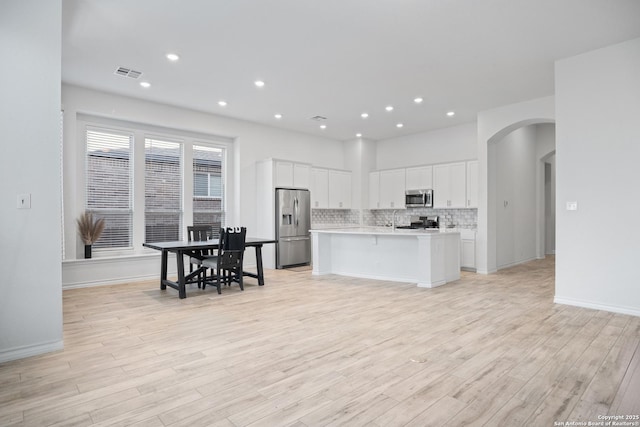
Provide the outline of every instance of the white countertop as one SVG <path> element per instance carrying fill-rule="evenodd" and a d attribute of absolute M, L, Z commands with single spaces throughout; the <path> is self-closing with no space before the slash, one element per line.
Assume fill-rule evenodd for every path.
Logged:
<path fill-rule="evenodd" d="M 394 229 L 391 227 L 372 227 L 351 227 L 333 228 L 311 229 L 310 233 L 323 233 L 346 234 L 357 234 L 380 235 L 416 236 L 417 235 L 428 235 L 444 233 L 455 233 L 459 234 L 459 230 L 454 228 L 446 229 Z"/>

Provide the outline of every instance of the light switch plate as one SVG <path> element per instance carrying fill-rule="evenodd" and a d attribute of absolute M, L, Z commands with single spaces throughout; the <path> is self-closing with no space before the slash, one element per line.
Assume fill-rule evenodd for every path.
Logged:
<path fill-rule="evenodd" d="M 17 197 L 17 208 L 20 209 L 30 209 L 31 207 L 31 194 L 27 193 L 23 194 L 19 194 Z"/>
<path fill-rule="evenodd" d="M 569 211 L 576 211 L 578 208 L 578 203 L 575 201 L 569 201 L 571 202 L 566 202 L 566 209 Z"/>

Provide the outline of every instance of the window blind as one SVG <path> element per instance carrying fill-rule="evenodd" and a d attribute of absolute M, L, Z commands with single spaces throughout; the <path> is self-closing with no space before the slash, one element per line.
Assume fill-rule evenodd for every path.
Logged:
<path fill-rule="evenodd" d="M 99 240 L 93 245 L 97 248 L 120 248 L 132 246 L 132 174 L 131 159 L 133 136 L 129 133 L 124 133 L 112 130 L 93 129 L 87 128 L 86 136 L 86 210 L 92 212 L 96 218 L 105 218 L 105 228 Z"/>
<path fill-rule="evenodd" d="M 183 209 L 182 198 L 182 144 L 178 142 L 166 141 L 146 137 L 145 142 L 145 242 L 151 242 L 181 240 L 182 236 L 182 213 Z"/>
<path fill-rule="evenodd" d="M 225 218 L 223 169 L 224 149 L 220 148 L 201 145 L 193 145 L 193 178 L 194 182 L 193 207 L 193 225 L 212 225 L 215 235 L 220 228 L 225 226 Z"/>

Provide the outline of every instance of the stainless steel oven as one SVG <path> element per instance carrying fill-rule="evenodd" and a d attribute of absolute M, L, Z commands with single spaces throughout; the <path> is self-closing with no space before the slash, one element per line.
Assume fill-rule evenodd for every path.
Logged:
<path fill-rule="evenodd" d="M 433 207 L 433 190 L 429 189 L 423 190 L 407 190 L 405 194 L 405 205 L 407 208 L 412 207 Z"/>

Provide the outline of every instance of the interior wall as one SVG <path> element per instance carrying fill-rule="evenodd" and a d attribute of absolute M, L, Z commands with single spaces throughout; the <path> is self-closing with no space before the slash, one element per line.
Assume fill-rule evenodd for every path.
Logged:
<path fill-rule="evenodd" d="M 556 302 L 640 315 L 640 271 L 635 267 L 640 253 L 640 229 L 637 224 L 640 201 L 638 196 L 640 143 L 640 38 L 562 60 L 556 62 L 555 75 L 557 123 L 557 173 Z M 577 202 L 577 210 L 566 210 L 569 202 Z"/>
<path fill-rule="evenodd" d="M 296 133 L 224 117 L 92 90 L 63 84 L 63 102 L 65 110 L 65 149 L 70 153 L 76 152 L 76 157 L 65 157 L 65 179 L 69 173 L 68 181 L 76 183 L 75 177 L 84 166 L 83 159 L 77 156 L 83 153 L 83 141 L 77 140 L 76 115 L 80 113 L 126 121 L 232 138 L 234 142 L 232 167 L 237 170 L 231 172 L 233 179 L 230 195 L 237 203 L 230 203 L 233 211 L 228 214 L 234 221 L 244 224 L 250 229 L 255 227 L 256 198 L 255 173 L 256 162 L 270 157 L 308 163 L 323 167 L 344 168 L 344 160 L 342 143 L 338 141 Z M 80 181 L 77 186 L 65 185 L 65 209 L 70 215 L 65 217 L 65 224 L 73 224 L 74 218 L 84 208 L 78 205 L 77 200 L 84 190 Z M 75 228 L 67 227 L 67 240 L 75 237 Z M 72 251 L 74 245 L 68 243 L 67 250 Z"/>
<path fill-rule="evenodd" d="M 556 169 L 555 154 L 554 154 L 544 162 L 545 172 L 545 238 L 544 253 L 547 255 L 555 254 L 555 246 L 556 202 Z"/>
<path fill-rule="evenodd" d="M 181 108 L 64 84 L 62 88 L 62 98 L 65 111 L 64 128 L 65 132 L 64 143 L 64 200 L 65 246 L 67 259 L 81 258 L 77 251 L 77 241 L 75 219 L 83 211 L 84 183 L 84 142 L 78 128 L 78 114 L 130 122 L 228 138 L 233 141 L 230 151 L 228 193 L 228 219 L 231 224 L 244 224 L 249 231 L 256 228 L 256 218 L 260 208 L 256 202 L 256 162 L 270 157 L 301 162 L 331 168 L 344 169 L 343 142 L 283 130 L 248 122 Z M 78 274 L 74 273 L 74 280 L 78 282 Z M 142 252 L 143 248 L 135 248 Z"/>
<path fill-rule="evenodd" d="M 538 229 L 536 247 L 536 254 L 538 259 L 544 259 L 547 253 L 546 249 L 547 231 L 549 231 L 548 219 L 549 215 L 553 215 L 551 219 L 555 228 L 555 211 L 548 215 L 546 206 L 550 205 L 546 198 L 545 175 L 545 162 L 550 158 L 555 156 L 556 147 L 555 138 L 555 123 L 542 123 L 536 125 L 537 143 L 536 147 L 537 167 L 536 185 L 537 199 L 537 213 Z M 552 192 L 555 196 L 555 168 L 554 168 Z M 553 233 L 553 239 L 555 243 L 555 233 Z M 555 207 L 555 200 L 552 205 Z M 555 231 L 552 227 L 550 231 Z"/>
<path fill-rule="evenodd" d="M 477 158 L 477 131 L 476 122 L 400 137 L 387 139 L 378 141 L 376 145 L 376 169 L 380 170 L 385 169 L 401 168 L 431 164 L 452 162 L 466 160 L 473 160 Z"/>
<path fill-rule="evenodd" d="M 61 253 L 61 123 L 60 98 L 61 63 L 61 0 L 3 0 L 0 4 L 0 57 L 4 58 L 0 72 L 0 126 L 3 136 L 0 176 L 0 199 L 0 216 L 3 222 L 0 249 L 0 270 L 3 276 L 0 285 L 0 362 L 60 349 L 63 345 L 62 322 Z M 30 194 L 30 209 L 17 209 L 17 201 L 20 194 Z"/>
<path fill-rule="evenodd" d="M 495 185 L 497 222 L 496 235 L 497 240 L 496 255 L 497 269 L 504 268 L 531 260 L 536 257 L 536 232 L 537 228 L 536 207 L 536 155 L 537 137 L 536 126 L 532 125 L 520 128 L 510 133 L 500 140 L 495 142 Z"/>

